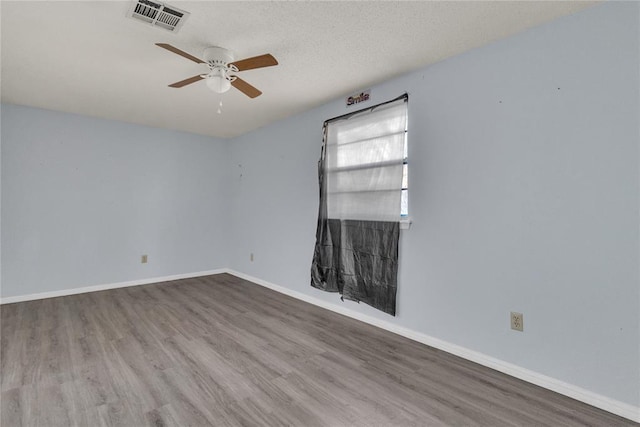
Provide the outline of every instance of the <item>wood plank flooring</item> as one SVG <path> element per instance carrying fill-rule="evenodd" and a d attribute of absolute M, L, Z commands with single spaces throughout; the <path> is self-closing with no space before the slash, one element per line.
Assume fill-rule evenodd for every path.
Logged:
<path fill-rule="evenodd" d="M 230 275 L 220 275 L 7 305 L 1 306 L 1 426 L 209 426 L 446 426 L 629 426 L 638 424 L 393 334 L 260 287 Z"/>

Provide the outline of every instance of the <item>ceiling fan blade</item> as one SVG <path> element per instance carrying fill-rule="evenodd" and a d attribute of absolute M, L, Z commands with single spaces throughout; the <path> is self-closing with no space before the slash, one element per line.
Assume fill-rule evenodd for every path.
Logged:
<path fill-rule="evenodd" d="M 204 61 L 185 52 L 168 44 L 164 43 L 156 43 L 156 45 L 170 51 L 186 58 L 197 63 L 204 63 Z"/>
<path fill-rule="evenodd" d="M 258 56 L 249 58 L 233 62 L 232 64 L 236 66 L 239 71 L 249 70 L 252 69 L 273 66 L 278 65 L 277 60 L 270 54 L 266 54 Z"/>
<path fill-rule="evenodd" d="M 231 82 L 231 85 L 242 92 L 250 98 L 254 98 L 261 95 L 263 93 L 256 88 L 240 78 L 236 77 L 236 79 Z"/>
<path fill-rule="evenodd" d="M 187 79 L 169 85 L 169 87 L 178 88 L 191 84 L 203 79 L 204 78 L 200 75 L 196 75 Z"/>

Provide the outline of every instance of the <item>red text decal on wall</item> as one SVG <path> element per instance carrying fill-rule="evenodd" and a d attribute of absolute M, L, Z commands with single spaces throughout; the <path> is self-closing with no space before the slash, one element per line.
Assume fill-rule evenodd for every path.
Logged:
<path fill-rule="evenodd" d="M 349 106 L 360 103 L 361 102 L 368 101 L 370 98 L 370 90 L 366 90 L 368 91 L 363 91 L 358 94 L 350 96 L 346 98 L 346 105 Z"/>

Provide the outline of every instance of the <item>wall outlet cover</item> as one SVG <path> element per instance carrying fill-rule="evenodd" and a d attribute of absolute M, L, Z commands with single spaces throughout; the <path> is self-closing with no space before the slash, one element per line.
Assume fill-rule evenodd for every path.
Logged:
<path fill-rule="evenodd" d="M 515 312 L 511 312 L 510 315 L 510 319 L 511 329 L 518 331 L 523 331 L 523 314 L 521 313 Z"/>

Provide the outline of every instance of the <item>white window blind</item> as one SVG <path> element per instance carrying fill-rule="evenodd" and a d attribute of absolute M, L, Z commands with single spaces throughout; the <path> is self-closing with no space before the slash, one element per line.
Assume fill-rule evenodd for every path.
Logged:
<path fill-rule="evenodd" d="M 384 221 L 400 221 L 403 180 L 403 166 L 406 157 L 405 148 L 407 125 L 407 106 L 406 97 L 402 98 L 344 118 L 339 118 L 327 123 L 325 141 L 325 173 L 327 197 L 327 213 L 329 218 Z"/>

